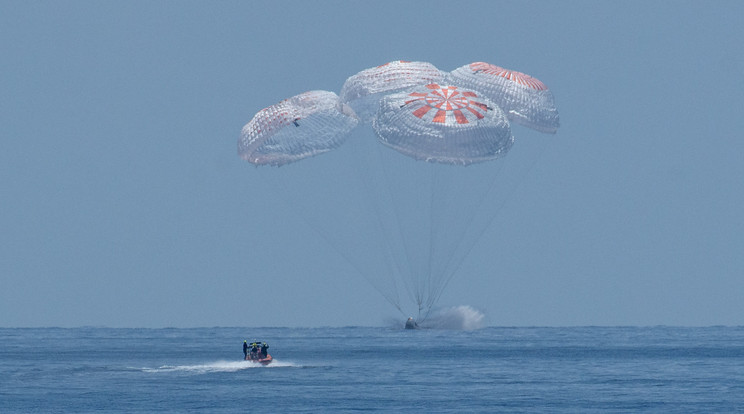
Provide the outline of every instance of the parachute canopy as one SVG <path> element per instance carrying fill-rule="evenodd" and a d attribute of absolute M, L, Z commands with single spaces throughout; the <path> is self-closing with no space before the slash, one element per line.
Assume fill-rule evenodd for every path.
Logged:
<path fill-rule="evenodd" d="M 302 93 L 259 111 L 250 122 L 243 127 L 238 145 L 238 152 L 240 157 L 254 164 L 279 166 L 334 149 L 344 142 L 348 134 L 358 123 L 357 117 L 349 107 L 341 102 L 338 96 L 333 92 L 316 90 Z"/>
<path fill-rule="evenodd" d="M 426 62 L 394 61 L 382 65 L 364 70 L 348 78 L 341 89 L 340 96 L 342 102 L 347 103 L 352 107 L 362 121 L 370 122 L 377 111 L 380 100 L 384 95 L 400 91 L 415 86 L 438 82 L 444 79 L 445 74 L 431 64 Z"/>
<path fill-rule="evenodd" d="M 559 125 L 559 118 L 552 94 L 545 84 L 535 78 L 523 73 L 506 69 L 485 62 L 475 62 L 455 69 L 448 75 L 447 80 L 453 84 L 478 91 L 504 110 L 510 120 L 541 132 L 550 133 L 555 133 Z"/>
<path fill-rule="evenodd" d="M 506 153 L 513 143 L 509 122 L 500 108 L 474 91 L 451 86 L 443 86 L 434 83 L 423 86 L 416 87 L 408 91 L 385 96 L 381 102 L 373 127 L 382 143 L 412 158 L 434 162 L 465 165 L 497 158 Z"/>

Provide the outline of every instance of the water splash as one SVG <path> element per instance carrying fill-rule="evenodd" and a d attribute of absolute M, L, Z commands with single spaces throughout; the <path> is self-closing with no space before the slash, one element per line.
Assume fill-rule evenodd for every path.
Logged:
<path fill-rule="evenodd" d="M 423 323 L 423 328 L 438 329 L 463 330 L 476 330 L 484 327 L 485 321 L 485 315 L 478 310 L 468 305 L 462 305 L 447 308 L 439 309 Z"/>
<path fill-rule="evenodd" d="M 180 372 L 201 374 L 206 373 L 229 372 L 234 372 L 246 369 L 263 368 L 294 367 L 299 367 L 295 363 L 278 361 L 275 359 L 270 365 L 264 365 L 248 361 L 217 361 L 203 364 L 187 365 L 164 365 L 157 368 L 142 368 L 143 372 L 157 373 L 168 372 Z"/>

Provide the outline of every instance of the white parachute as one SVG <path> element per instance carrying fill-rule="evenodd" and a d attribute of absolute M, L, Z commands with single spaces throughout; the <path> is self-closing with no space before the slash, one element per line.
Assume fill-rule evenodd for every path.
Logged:
<path fill-rule="evenodd" d="M 281 181 L 271 188 L 288 191 L 287 200 L 320 235 L 406 317 L 411 315 L 404 298 L 412 300 L 419 324 L 423 323 L 462 263 L 504 202 L 501 187 L 512 186 L 519 179 L 502 175 L 503 160 L 516 144 L 510 124 L 510 120 L 545 133 L 555 133 L 560 123 L 551 92 L 540 80 L 479 61 L 445 73 L 427 62 L 395 61 L 354 74 L 346 80 L 339 96 L 329 91 L 309 91 L 263 109 L 243 128 L 237 150 L 242 158 L 256 165 L 289 166 L 280 173 L 272 170 L 256 174 L 263 179 Z M 359 123 L 371 123 L 374 136 L 370 130 L 351 133 Z M 330 150 L 332 154 L 310 162 L 295 162 Z"/>
<path fill-rule="evenodd" d="M 488 100 L 478 96 L 476 92 L 451 86 L 441 86 L 437 84 L 429 84 L 422 87 L 417 87 L 405 92 L 385 96 L 382 100 L 373 126 L 381 142 L 398 151 L 415 159 L 441 163 L 467 165 L 472 163 L 495 159 L 507 152 L 513 141 L 509 124 L 502 110 Z"/>
<path fill-rule="evenodd" d="M 539 80 L 523 73 L 502 68 L 498 66 L 483 62 L 475 62 L 455 69 L 447 77 L 448 81 L 460 86 L 478 91 L 502 108 L 510 120 L 539 131 L 547 133 L 555 133 L 559 126 L 559 118 L 552 94 L 545 84 Z"/>
<path fill-rule="evenodd" d="M 411 87 L 439 82 L 444 79 L 445 74 L 431 64 L 426 62 L 393 61 L 386 64 L 372 68 L 366 69 L 348 78 L 341 89 L 340 96 L 342 102 L 349 104 L 364 122 L 370 122 L 376 113 L 379 106 L 380 99 L 385 95 L 401 91 Z"/>
<path fill-rule="evenodd" d="M 348 106 L 341 103 L 338 96 L 333 92 L 316 90 L 302 93 L 259 111 L 250 122 L 243 127 L 238 146 L 238 152 L 241 158 L 258 165 L 268 164 L 278 166 L 329 151 L 341 145 L 358 122 L 356 115 Z"/>

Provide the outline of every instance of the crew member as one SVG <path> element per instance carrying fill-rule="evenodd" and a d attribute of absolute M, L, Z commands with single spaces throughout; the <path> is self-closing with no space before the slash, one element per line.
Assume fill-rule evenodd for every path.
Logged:
<path fill-rule="evenodd" d="M 244 340 L 243 347 L 244 359 L 247 360 L 248 358 L 248 347 L 247 340 Z"/>
<path fill-rule="evenodd" d="M 265 342 L 263 342 L 260 349 L 261 354 L 262 358 L 266 358 L 268 354 L 267 351 L 269 347 L 269 345 Z"/>

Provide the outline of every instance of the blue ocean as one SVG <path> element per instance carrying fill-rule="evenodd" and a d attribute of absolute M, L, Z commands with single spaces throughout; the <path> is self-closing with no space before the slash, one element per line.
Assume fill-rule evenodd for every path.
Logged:
<path fill-rule="evenodd" d="M 178 329 L 42 328 L 0 329 L 0 413 L 171 412 L 237 413 L 242 412 L 369 412 L 496 413 L 661 412 L 665 413 L 744 412 L 744 327 L 589 327 L 547 328 L 491 327 L 469 331 L 445 330 L 405 330 L 398 328 L 347 327 L 343 328 L 212 328 Z M 245 339 L 269 342 L 274 362 L 266 367 L 242 360 L 242 344 Z"/>

